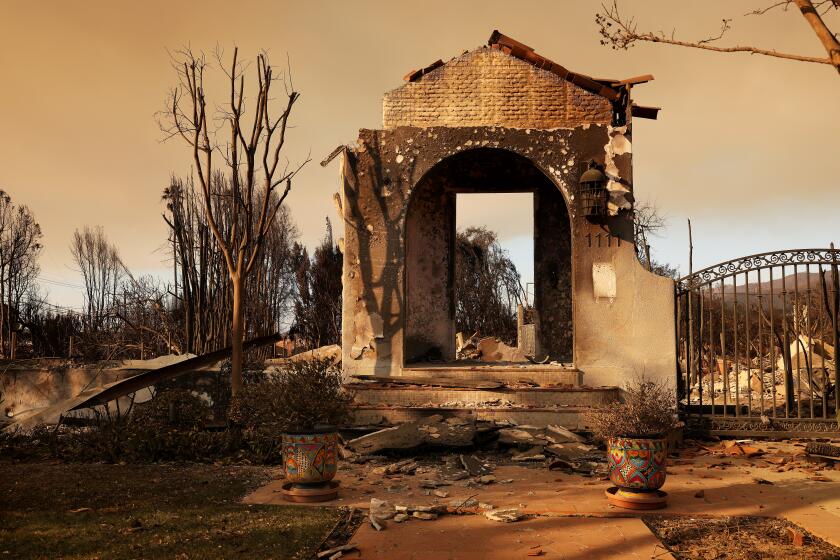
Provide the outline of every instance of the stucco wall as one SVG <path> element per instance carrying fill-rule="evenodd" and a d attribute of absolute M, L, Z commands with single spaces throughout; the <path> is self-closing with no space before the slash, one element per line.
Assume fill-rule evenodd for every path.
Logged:
<path fill-rule="evenodd" d="M 383 105 L 383 121 L 385 129 L 407 126 L 419 127 L 492 125 L 516 128 L 568 128 L 587 123 L 609 124 L 611 120 L 612 110 L 610 102 L 602 97 L 584 90 L 552 73 L 539 69 L 528 63 L 491 48 L 479 48 L 455 58 L 416 81 L 408 83 L 385 94 Z"/>
<path fill-rule="evenodd" d="M 501 148 L 528 158 L 555 186 L 569 205 L 572 222 L 574 310 L 574 364 L 583 371 L 586 385 L 618 385 L 635 372 L 659 376 L 673 375 L 674 368 L 672 287 L 669 280 L 653 276 L 639 266 L 633 253 L 631 219 L 625 212 L 610 218 L 605 225 L 596 225 L 575 214 L 572 186 L 576 184 L 584 161 L 593 158 L 612 167 L 623 193 L 629 193 L 632 180 L 629 131 L 601 125 L 547 131 L 477 127 L 400 128 L 386 131 L 361 130 L 358 147 L 345 155 L 343 205 L 346 226 L 344 279 L 343 364 L 346 375 L 401 375 L 403 364 L 405 306 L 405 219 L 413 189 L 434 166 L 449 156 L 479 147 Z M 619 286 L 614 302 L 593 302 L 591 273 L 592 262 L 613 262 Z"/>
<path fill-rule="evenodd" d="M 383 106 L 384 130 L 361 130 L 357 146 L 344 152 L 342 206 L 345 221 L 342 352 L 345 375 L 401 375 L 406 357 L 407 337 L 424 337 L 443 348 L 443 358 L 450 358 L 446 339 L 452 339 L 452 312 L 438 297 L 416 302 L 414 292 L 443 293 L 452 265 L 440 251 L 452 243 L 446 234 L 431 236 L 425 246 L 411 247 L 411 238 L 446 227 L 451 221 L 451 205 L 433 197 L 448 196 L 445 189 L 424 195 L 412 210 L 411 198 L 425 176 L 454 156 L 486 147 L 504 150 L 524 158 L 544 175 L 556 191 L 536 205 L 535 222 L 544 234 L 534 242 L 542 257 L 536 269 L 539 297 L 549 311 L 540 327 L 541 345 L 566 353 L 583 372 L 587 385 L 619 385 L 636 374 L 667 378 L 674 375 L 673 290 L 670 280 L 651 275 L 638 264 L 632 243 L 632 142 L 630 126 L 612 127 L 613 107 L 609 101 L 498 50 L 483 47 L 455 58 L 418 79 L 385 94 Z M 609 175 L 608 217 L 598 225 L 576 214 L 573 193 L 587 161 L 598 161 Z M 609 263 L 614 269 L 618 288 L 614 300 L 596 302 L 593 295 L 592 264 Z M 545 288 L 546 284 L 571 287 L 571 301 L 560 301 L 564 293 Z M 407 247 L 411 265 L 427 272 L 412 279 L 407 276 Z M 555 218 L 564 206 L 570 214 L 568 227 Z M 572 321 L 573 341 L 562 341 Z M 420 213 L 407 221 L 408 210 Z"/>
<path fill-rule="evenodd" d="M 575 364 L 583 373 L 584 382 L 591 386 L 622 386 L 626 381 L 642 377 L 663 380 L 673 383 L 675 379 L 674 307 L 674 287 L 671 279 L 652 274 L 641 266 L 631 244 L 623 243 L 621 247 L 595 248 L 580 251 L 580 257 L 577 262 L 575 289 Z M 613 265 L 617 281 L 615 298 L 612 302 L 604 298 L 596 301 L 593 290 L 592 263 L 608 263 Z"/>

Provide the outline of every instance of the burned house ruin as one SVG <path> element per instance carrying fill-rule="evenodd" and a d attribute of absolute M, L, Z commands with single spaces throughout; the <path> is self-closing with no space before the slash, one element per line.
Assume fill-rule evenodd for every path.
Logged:
<path fill-rule="evenodd" d="M 357 145 L 344 151 L 342 166 L 343 189 L 339 202 L 345 219 L 342 360 L 345 377 L 395 378 L 403 376 L 512 380 L 525 376 L 541 385 L 614 387 L 635 376 L 673 377 L 675 365 L 673 281 L 648 272 L 638 262 L 633 241 L 632 117 L 656 118 L 657 109 L 633 105 L 631 87 L 653 79 L 649 76 L 626 80 L 593 79 L 567 70 L 524 45 L 494 31 L 488 45 L 409 74 L 404 85 L 384 95 L 382 130 L 361 130 Z M 534 312 L 539 364 L 465 364 L 456 362 L 453 283 L 456 194 L 461 193 L 504 193 L 533 192 L 535 297 Z M 582 175 L 590 170 L 603 180 L 581 183 Z"/>

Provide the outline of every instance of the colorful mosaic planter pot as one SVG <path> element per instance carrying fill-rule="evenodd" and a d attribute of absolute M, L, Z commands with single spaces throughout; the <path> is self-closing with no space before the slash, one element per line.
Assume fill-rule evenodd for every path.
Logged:
<path fill-rule="evenodd" d="M 610 438 L 607 445 L 610 479 L 619 489 L 641 492 L 653 492 L 663 486 L 666 477 L 667 439 Z"/>
<path fill-rule="evenodd" d="M 300 434 L 291 434 L 283 435 L 282 442 L 282 451 L 285 473 L 287 481 L 297 484 L 313 484 L 322 483 L 332 480 L 337 472 L 337 456 L 338 434 L 334 432 L 328 433 Z"/>

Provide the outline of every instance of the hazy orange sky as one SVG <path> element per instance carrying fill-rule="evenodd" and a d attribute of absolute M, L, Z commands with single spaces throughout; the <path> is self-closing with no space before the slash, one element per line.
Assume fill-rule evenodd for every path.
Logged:
<path fill-rule="evenodd" d="M 754 252 L 840 242 L 836 215 L 840 170 L 840 77 L 830 67 L 754 56 L 718 54 L 658 45 L 642 45 L 622 53 L 601 46 L 594 19 L 599 1 L 356 2 L 78 1 L 4 1 L 0 13 L 0 187 L 33 210 L 45 233 L 41 265 L 51 301 L 68 305 L 80 305 L 82 292 L 53 282 L 80 284 L 67 249 L 75 227 L 101 224 L 135 273 L 168 273 L 160 195 L 171 173 L 190 173 L 190 150 L 177 140 L 163 143 L 154 117 L 175 79 L 166 50 L 186 46 L 211 51 L 216 44 L 252 57 L 264 48 L 282 65 L 288 53 L 296 87 L 302 95 L 293 120 L 288 157 L 295 162 L 311 151 L 313 162 L 300 174 L 289 201 L 303 241 L 312 246 L 323 234 L 326 215 L 336 222 L 331 197 L 338 187 L 336 164 L 323 169 L 316 163 L 340 143 L 354 143 L 359 128 L 381 127 L 381 98 L 410 70 L 484 44 L 495 27 L 570 69 L 595 76 L 623 78 L 651 72 L 657 80 L 633 90 L 637 103 L 664 107 L 658 121 L 637 120 L 633 131 L 636 198 L 653 201 L 669 219 L 669 231 L 654 243 L 655 257 L 687 267 L 685 218 L 690 217 L 694 226 L 695 268 Z M 745 43 L 815 56 L 826 56 L 806 22 L 794 11 L 744 18 L 744 13 L 771 1 L 623 1 L 623 11 L 637 15 L 640 27 L 671 30 L 692 40 L 717 31 L 722 17 L 737 17 L 725 44 Z M 503 204 L 482 216 L 512 242 L 526 233 L 523 220 L 505 215 Z M 840 20 L 836 14 L 829 19 L 837 30 Z M 463 219 L 477 221 L 478 209 Z"/>

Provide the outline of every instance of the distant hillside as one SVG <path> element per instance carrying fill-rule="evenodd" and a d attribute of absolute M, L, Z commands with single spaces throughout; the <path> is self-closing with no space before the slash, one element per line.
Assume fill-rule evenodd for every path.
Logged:
<path fill-rule="evenodd" d="M 774 294 L 781 294 L 783 289 L 791 294 L 796 287 L 801 292 L 805 292 L 809 287 L 813 290 L 822 291 L 821 276 L 818 272 L 807 272 L 803 271 L 796 274 L 790 274 L 782 278 L 773 277 L 772 290 Z M 748 287 L 745 281 L 744 275 L 738 275 L 736 279 L 738 283 L 733 286 L 731 277 L 724 281 L 723 294 L 746 294 L 748 289 L 750 295 L 760 292 L 765 295 L 769 295 L 771 291 L 771 284 L 768 271 L 762 271 L 762 281 L 759 285 L 756 274 L 750 274 L 750 281 Z M 833 284 L 830 269 L 826 273 L 826 280 L 830 289 Z M 713 293 L 721 294 L 721 284 L 717 281 L 713 286 Z"/>

